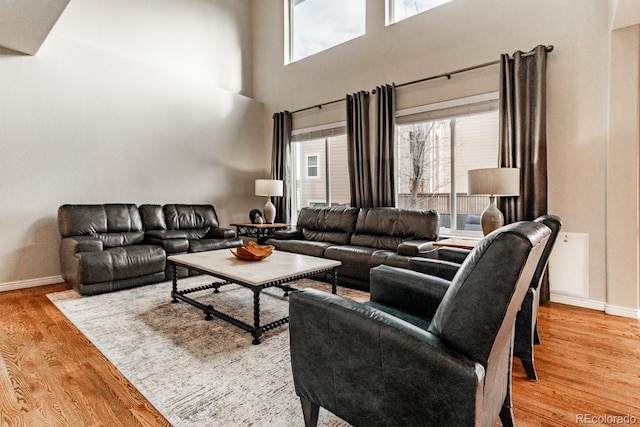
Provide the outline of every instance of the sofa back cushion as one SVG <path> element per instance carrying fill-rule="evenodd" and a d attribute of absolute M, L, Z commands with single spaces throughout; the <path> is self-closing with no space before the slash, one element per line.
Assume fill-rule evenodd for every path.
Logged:
<path fill-rule="evenodd" d="M 145 239 L 140 215 L 137 206 L 133 204 L 76 205 L 67 204 L 59 207 L 58 212 L 58 227 L 62 237 L 88 235 L 97 238 L 103 242 L 104 247 L 118 247 L 139 244 Z"/>
<path fill-rule="evenodd" d="M 360 210 L 357 219 L 355 231 L 351 238 L 350 243 L 357 246 L 375 247 L 381 249 L 396 250 L 399 244 L 407 240 L 436 240 L 438 236 L 439 216 L 435 210 L 414 210 L 385 207 L 383 208 L 364 208 Z"/>
<path fill-rule="evenodd" d="M 168 230 L 179 230 L 184 232 L 189 239 L 199 239 L 205 237 L 210 228 L 218 228 L 219 224 L 215 210 L 212 205 L 195 205 L 173 204 L 166 204 L 163 208 L 166 224 Z"/>
<path fill-rule="evenodd" d="M 167 227 L 164 214 L 163 207 L 160 205 L 148 204 L 144 204 L 139 206 L 139 211 L 141 218 L 144 230 L 146 231 L 155 230 L 167 230 Z"/>
<path fill-rule="evenodd" d="M 301 209 L 298 217 L 297 228 L 302 230 L 304 238 L 307 240 L 329 242 L 337 244 L 348 244 L 352 234 L 354 231 L 358 213 L 358 208 L 342 207 L 335 207 L 313 208 L 307 207 Z"/>

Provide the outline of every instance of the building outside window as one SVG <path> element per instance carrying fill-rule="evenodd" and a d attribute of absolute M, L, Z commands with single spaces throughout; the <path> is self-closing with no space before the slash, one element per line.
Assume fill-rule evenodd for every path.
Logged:
<path fill-rule="evenodd" d="M 292 169 L 295 179 L 295 184 L 291 195 L 292 199 L 293 213 L 292 223 L 296 223 L 299 210 L 304 207 L 350 206 L 347 143 L 344 127 L 337 128 L 314 132 L 296 131 L 292 137 Z"/>
<path fill-rule="evenodd" d="M 306 156 L 306 178 L 315 178 L 319 177 L 318 173 L 319 165 L 318 160 L 319 156 L 316 154 L 310 154 Z"/>
<path fill-rule="evenodd" d="M 363 35 L 366 31 L 366 0 L 288 0 L 288 36 L 284 39 L 289 42 L 285 49 L 286 54 L 285 63 L 293 62 L 330 48 Z"/>
<path fill-rule="evenodd" d="M 453 0 L 388 0 L 387 7 L 387 25 L 389 25 L 434 8 Z"/>
<path fill-rule="evenodd" d="M 480 232 L 479 216 L 489 203 L 488 196 L 468 196 L 466 172 L 471 169 L 497 167 L 498 163 L 498 99 L 492 99 L 468 104 L 449 106 L 421 111 L 397 116 L 397 135 L 397 205 L 402 208 L 421 209 L 436 209 L 441 215 L 441 232 L 456 234 L 472 234 Z"/>

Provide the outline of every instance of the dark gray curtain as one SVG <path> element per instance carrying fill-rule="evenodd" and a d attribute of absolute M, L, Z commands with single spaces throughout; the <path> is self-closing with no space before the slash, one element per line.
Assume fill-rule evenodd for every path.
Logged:
<path fill-rule="evenodd" d="M 500 81 L 500 138 L 499 167 L 520 167 L 521 183 L 521 192 L 519 197 L 501 197 L 498 206 L 505 216 L 505 224 L 522 220 L 532 220 L 547 213 L 547 174 L 546 125 L 546 64 L 547 54 L 545 46 L 539 45 L 530 53 L 524 54 L 519 51 L 511 57 L 505 54 L 501 55 Z M 549 299 L 548 283 L 546 279 L 541 286 L 541 303 Z"/>
<path fill-rule="evenodd" d="M 380 207 L 395 207 L 395 174 L 394 170 L 395 156 L 395 86 L 391 85 L 385 85 L 376 87 L 376 109 L 377 123 L 376 132 L 377 148 L 375 156 L 376 173 L 374 179 L 375 192 L 373 202 L 373 206 Z"/>
<path fill-rule="evenodd" d="M 371 176 L 371 165 L 369 119 L 369 93 L 362 91 L 346 97 L 347 136 L 351 206 L 354 207 L 373 207 L 373 200 Z"/>
<path fill-rule="evenodd" d="M 276 215 L 275 222 L 288 223 L 291 219 L 291 187 L 292 183 L 291 178 L 291 141 L 292 119 L 290 111 L 275 113 L 273 117 L 273 133 L 272 156 L 271 179 L 283 180 L 283 197 L 274 197 L 273 202 L 276 207 Z"/>

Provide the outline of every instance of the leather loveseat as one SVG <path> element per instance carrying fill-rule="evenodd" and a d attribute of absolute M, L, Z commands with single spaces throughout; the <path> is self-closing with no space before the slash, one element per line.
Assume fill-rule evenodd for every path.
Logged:
<path fill-rule="evenodd" d="M 216 212 L 213 206 L 209 205 L 169 204 L 163 206 L 159 205 L 143 204 L 139 208 L 146 235 L 146 242 L 162 247 L 168 256 L 173 254 L 214 250 L 243 246 L 243 240 L 237 237 L 235 230 L 227 228 L 220 228 Z M 165 280 L 170 280 L 172 276 L 171 265 L 167 263 L 165 275 Z M 190 272 L 181 267 L 178 271 L 179 277 L 187 276 Z"/>
<path fill-rule="evenodd" d="M 58 208 L 58 225 L 61 236 L 60 251 L 61 276 L 82 295 L 91 295 L 155 283 L 170 279 L 172 273 L 167 269 L 166 255 L 170 254 L 228 248 L 242 245 L 242 239 L 236 238 L 233 229 L 220 229 L 213 205 L 143 205 L 139 208 L 133 204 L 73 205 L 67 204 Z M 188 271 L 181 271 L 180 275 L 187 275 Z"/>
<path fill-rule="evenodd" d="M 144 243 L 145 233 L 137 206 L 133 204 L 106 204 L 104 205 L 64 205 L 58 208 L 58 227 L 61 235 L 60 252 L 61 273 L 64 280 L 71 285 L 82 295 L 91 295 L 139 286 L 165 280 L 165 271 L 166 255 L 162 247 Z"/>
<path fill-rule="evenodd" d="M 426 256 L 434 249 L 433 242 L 438 239 L 439 215 L 435 210 L 413 210 L 394 208 L 363 208 L 335 207 L 313 208 L 301 208 L 296 229 L 279 231 L 266 242 L 280 250 L 327 258 L 341 261 L 342 265 L 338 269 L 338 280 L 341 285 L 369 291 L 369 269 L 382 264 L 398 267 L 407 268 L 409 259 L 416 256 Z"/>

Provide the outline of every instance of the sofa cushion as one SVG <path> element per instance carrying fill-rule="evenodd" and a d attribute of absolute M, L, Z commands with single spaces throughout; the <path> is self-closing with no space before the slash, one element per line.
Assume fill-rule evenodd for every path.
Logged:
<path fill-rule="evenodd" d="M 107 249 L 103 251 L 83 252 L 77 254 L 79 264 L 78 268 L 79 282 L 84 284 L 105 282 L 143 276 L 164 271 L 165 267 L 165 251 L 160 247 L 152 245 L 135 245 Z"/>
<path fill-rule="evenodd" d="M 322 242 L 299 240 L 280 240 L 272 238 L 267 240 L 265 244 L 273 245 L 278 250 L 312 256 L 323 257 L 325 250 L 329 247 L 333 245 L 333 243 L 327 242 Z"/>
<path fill-rule="evenodd" d="M 341 261 L 342 265 L 337 268 L 338 273 L 338 277 L 343 276 L 354 278 L 365 281 L 369 281 L 369 267 L 368 262 L 373 253 L 378 250 L 376 248 L 347 245 L 342 246 L 331 246 L 326 249 L 324 253 L 325 258 Z"/>
<path fill-rule="evenodd" d="M 140 231 L 141 232 L 131 232 L 109 233 L 100 233 L 96 236 L 103 242 L 104 248 L 110 248 L 124 246 L 136 245 L 142 243 L 144 239 L 144 232 Z"/>
<path fill-rule="evenodd" d="M 368 246 L 382 249 L 397 250 L 398 245 L 407 240 L 413 239 L 426 240 L 436 240 L 438 236 L 439 218 L 438 213 L 433 210 L 415 210 L 392 208 L 366 208 L 359 211 L 355 231 L 349 243 L 359 246 Z"/>
<path fill-rule="evenodd" d="M 191 238 L 201 238 L 205 236 L 209 228 L 220 226 L 213 206 L 209 205 L 195 205 L 173 204 L 166 204 L 163 208 L 167 229 L 172 230 L 183 230 L 196 229 L 205 230 L 201 237 L 188 237 Z"/>
<path fill-rule="evenodd" d="M 167 226 L 166 223 L 163 209 L 161 205 L 144 204 L 139 206 L 139 210 L 143 226 L 146 231 L 153 230 L 167 230 Z"/>
<path fill-rule="evenodd" d="M 58 226 L 62 237 L 85 235 L 93 236 L 101 240 L 105 247 L 116 247 L 140 244 L 144 236 L 141 219 L 137 206 L 133 204 L 76 205 L 61 205 L 58 211 Z"/>
<path fill-rule="evenodd" d="M 330 242 L 337 244 L 348 244 L 351 236 L 355 228 L 358 212 L 358 208 L 342 207 L 308 208 L 302 208 L 298 217 L 297 228 L 302 230 L 305 239 L 308 240 Z"/>

